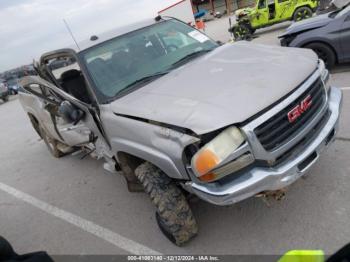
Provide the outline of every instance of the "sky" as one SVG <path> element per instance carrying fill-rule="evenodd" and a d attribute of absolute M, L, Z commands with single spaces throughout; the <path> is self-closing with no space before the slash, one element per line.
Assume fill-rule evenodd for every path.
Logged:
<path fill-rule="evenodd" d="M 74 43 L 67 30 L 64 24 L 63 19 L 67 21 L 74 35 L 78 42 L 86 39 L 93 35 L 110 30 L 116 27 L 135 22 L 142 19 L 156 16 L 158 11 L 179 1 L 177 0 L 55 0 L 0 0 L 0 72 L 17 67 L 21 65 L 32 63 L 33 59 L 38 59 L 42 53 L 73 45 Z"/>

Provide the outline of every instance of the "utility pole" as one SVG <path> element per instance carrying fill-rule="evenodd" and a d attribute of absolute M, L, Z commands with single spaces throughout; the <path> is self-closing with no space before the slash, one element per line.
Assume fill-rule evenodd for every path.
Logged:
<path fill-rule="evenodd" d="M 231 5 L 230 4 L 231 0 L 225 0 L 227 10 L 227 14 L 230 15 L 231 13 Z"/>
<path fill-rule="evenodd" d="M 215 16 L 215 11 L 214 0 L 210 0 L 210 3 L 212 10 L 213 15 Z"/>

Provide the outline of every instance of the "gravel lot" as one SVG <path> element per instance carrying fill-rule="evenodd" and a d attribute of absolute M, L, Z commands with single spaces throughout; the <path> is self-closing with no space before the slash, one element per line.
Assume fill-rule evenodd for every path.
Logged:
<path fill-rule="evenodd" d="M 350 241 L 349 219 L 350 215 L 350 182 L 348 161 L 350 153 L 350 89 L 344 89 L 344 104 L 340 130 L 337 141 L 324 153 L 308 175 L 291 186 L 285 200 L 281 202 L 272 202 L 269 208 L 261 199 L 251 199 L 229 207 L 218 207 L 199 201 L 193 201 L 192 206 L 200 228 L 199 236 L 183 248 L 176 247 L 167 241 L 156 225 L 153 208 L 146 194 L 128 192 L 123 178 L 119 175 L 113 175 L 104 171 L 101 162 L 88 158 L 81 160 L 79 156 L 69 156 L 58 160 L 51 157 L 46 148 L 44 142 L 40 140 L 32 128 L 17 98 L 13 97 L 9 103 L 0 103 L 0 234 L 11 241 L 19 253 L 45 250 L 51 254 L 129 254 L 121 244 L 131 240 L 160 253 L 171 254 L 280 254 L 292 249 L 322 249 L 330 254 Z M 228 23 L 226 17 L 208 24 L 207 32 L 215 39 L 226 41 L 229 37 L 227 31 Z M 258 31 L 258 37 L 254 41 L 259 43 L 278 44 L 276 37 L 288 23 Z M 331 80 L 333 84 L 342 87 L 350 87 L 350 75 L 348 66 L 342 66 L 335 70 Z M 16 190 L 9 194 L 3 190 L 7 185 Z M 48 208 L 49 213 L 43 211 L 44 206 Z"/>

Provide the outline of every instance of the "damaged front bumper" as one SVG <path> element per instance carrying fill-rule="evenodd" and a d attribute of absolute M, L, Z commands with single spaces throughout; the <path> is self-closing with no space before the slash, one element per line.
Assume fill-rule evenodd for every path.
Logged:
<path fill-rule="evenodd" d="M 184 184 L 184 187 L 190 192 L 196 195 L 200 198 L 215 205 L 230 205 L 256 195 L 262 192 L 278 190 L 286 187 L 294 182 L 299 178 L 304 175 L 309 168 L 316 162 L 320 154 L 334 139 L 338 129 L 338 125 L 342 100 L 342 94 L 339 89 L 332 87 L 329 93 L 328 105 L 330 113 L 328 120 L 311 143 L 297 156 L 287 160 L 282 164 L 277 167 L 255 167 L 242 175 L 225 183 L 219 182 L 204 184 L 191 181 Z"/>

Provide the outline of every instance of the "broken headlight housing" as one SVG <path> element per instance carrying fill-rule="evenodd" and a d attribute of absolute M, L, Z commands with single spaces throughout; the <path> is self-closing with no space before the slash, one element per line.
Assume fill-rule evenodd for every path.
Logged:
<path fill-rule="evenodd" d="M 329 90 L 330 86 L 329 81 L 330 75 L 328 69 L 327 69 L 325 64 L 323 60 L 321 59 L 319 59 L 319 62 L 318 69 L 320 73 L 321 77 L 321 79 L 327 91 Z"/>
<path fill-rule="evenodd" d="M 192 169 L 199 180 L 205 182 L 212 182 L 231 174 L 247 166 L 254 162 L 254 158 L 252 154 L 243 150 L 241 155 L 239 153 L 239 149 L 246 144 L 246 139 L 237 127 L 230 127 L 226 129 L 204 146 L 192 157 L 191 164 Z"/>

